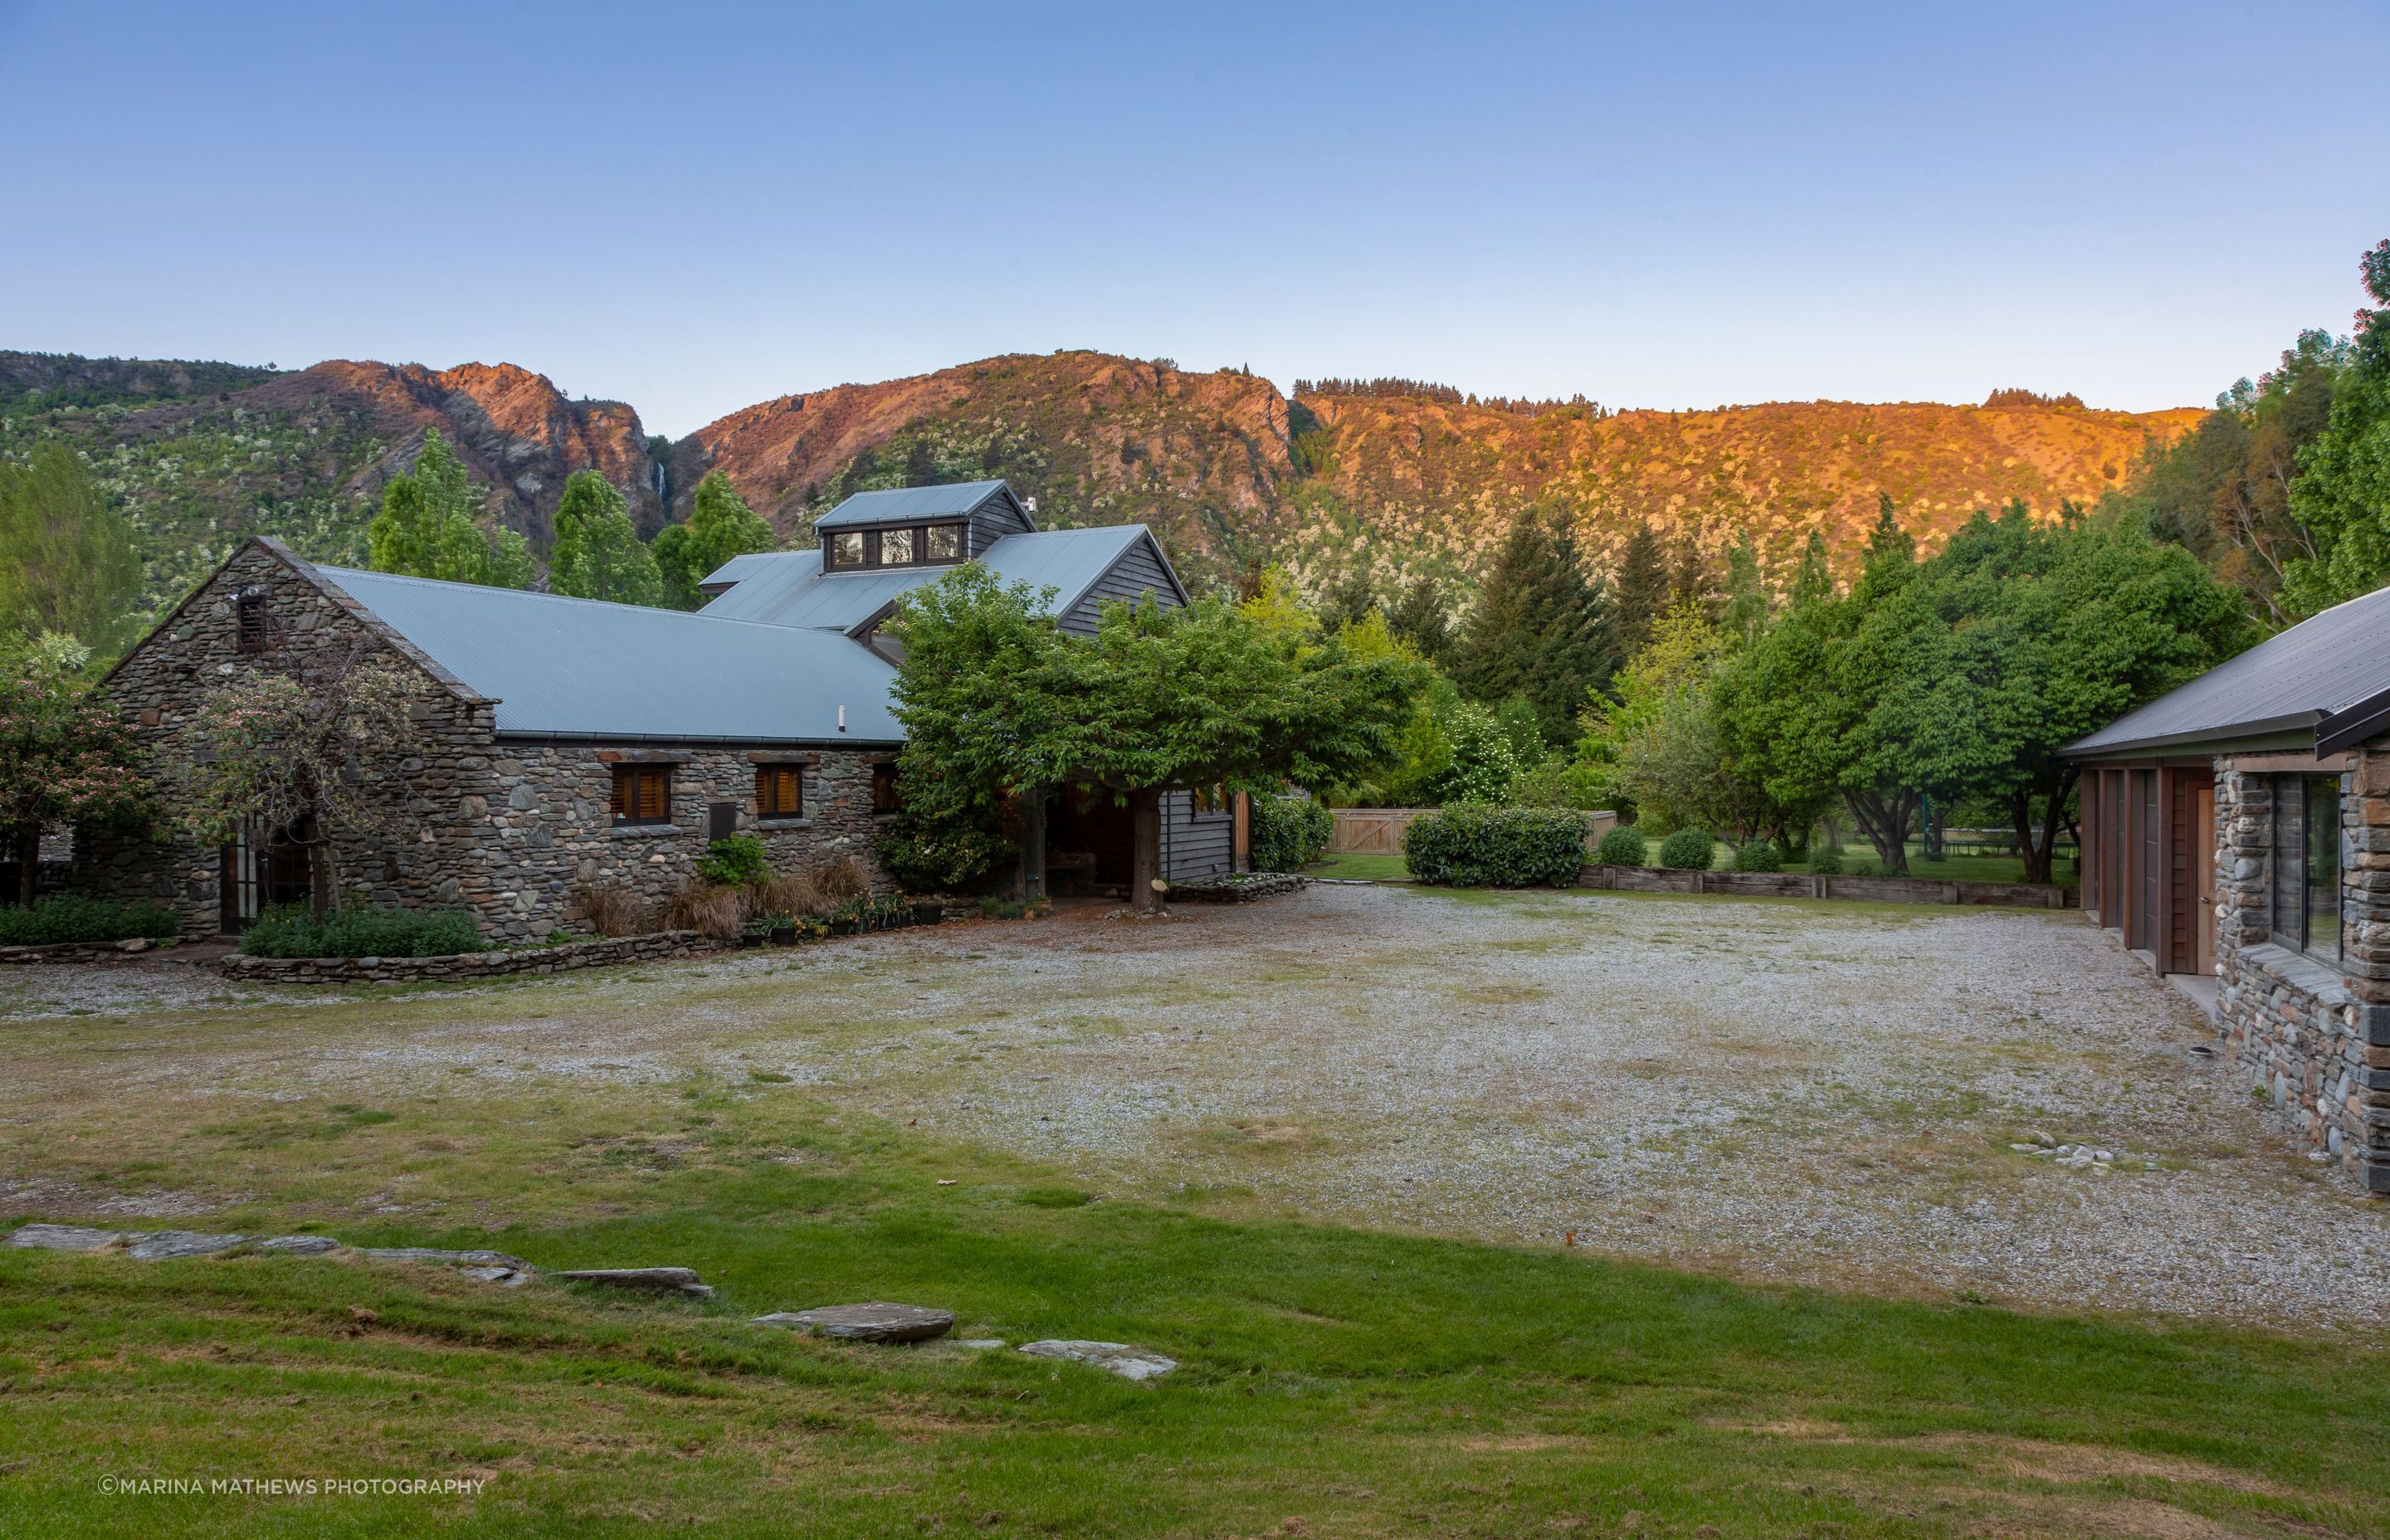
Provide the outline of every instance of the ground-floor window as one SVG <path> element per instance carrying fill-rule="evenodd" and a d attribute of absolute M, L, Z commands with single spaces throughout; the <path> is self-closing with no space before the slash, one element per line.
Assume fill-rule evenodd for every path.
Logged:
<path fill-rule="evenodd" d="M 2273 861 L 2272 929 L 2277 943 L 2337 964 L 2341 956 L 2340 783 L 2337 775 L 2298 775 L 2272 776 L 2271 849 Z"/>
<path fill-rule="evenodd" d="M 671 770 L 669 765 L 615 765 L 612 772 L 611 820 L 617 825 L 658 825 L 671 822 Z"/>
<path fill-rule="evenodd" d="M 796 764 L 767 764 L 757 766 L 756 813 L 760 818 L 801 817 L 803 810 L 803 768 Z"/>

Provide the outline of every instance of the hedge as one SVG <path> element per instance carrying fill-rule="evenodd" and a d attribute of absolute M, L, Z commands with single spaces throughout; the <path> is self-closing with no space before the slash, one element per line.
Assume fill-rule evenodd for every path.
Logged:
<path fill-rule="evenodd" d="M 68 892 L 38 900 L 31 906 L 0 909 L 0 945 L 19 945 L 109 942 L 135 938 L 171 939 L 178 933 L 177 918 L 168 906 L 153 904 L 123 905 Z"/>
<path fill-rule="evenodd" d="M 1335 819 L 1326 805 L 1312 800 L 1257 794 L 1252 798 L 1250 853 L 1253 870 L 1294 873 L 1320 859 L 1332 834 Z"/>
<path fill-rule="evenodd" d="M 1563 810 L 1455 805 L 1426 814 L 1411 823 L 1404 837 L 1404 853 L 1410 875 L 1422 883 L 1476 887 L 1574 886 L 1584 862 L 1585 818 L 1580 813 Z"/>
<path fill-rule="evenodd" d="M 417 957 L 484 951 L 474 916 L 461 909 L 428 911 L 358 908 L 341 911 L 320 920 L 302 905 L 272 907 L 241 936 L 240 950 L 248 955 L 273 957 Z"/>

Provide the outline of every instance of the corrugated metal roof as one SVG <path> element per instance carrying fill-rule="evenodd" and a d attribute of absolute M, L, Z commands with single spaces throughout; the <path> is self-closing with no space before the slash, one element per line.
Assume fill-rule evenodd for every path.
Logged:
<path fill-rule="evenodd" d="M 787 556 L 810 555 L 818 564 L 818 551 L 801 553 L 771 552 L 752 553 L 734 556 L 702 580 L 700 588 L 726 587 L 752 576 L 758 575 L 773 559 Z"/>
<path fill-rule="evenodd" d="M 1002 479 L 937 485 L 865 492 L 853 494 L 815 523 L 817 530 L 899 522 L 938 517 L 964 518 L 997 493 L 1012 498 L 1008 484 Z"/>
<path fill-rule="evenodd" d="M 2390 694 L 2390 587 L 2329 610 L 2255 647 L 2067 748 L 2069 755 L 2088 756 L 2140 750 L 2186 750 L 2209 741 L 2221 743 L 2289 732 L 2316 734 L 2322 752 L 2336 751 L 2346 740 L 2327 743 L 2337 732 L 2361 728 Z"/>
<path fill-rule="evenodd" d="M 905 591 L 937 580 L 954 568 L 944 566 L 821 572 L 817 552 L 782 553 L 705 606 L 701 615 L 847 632 L 870 621 Z M 1064 614 L 1138 541 L 1151 538 L 1142 524 L 1008 535 L 991 546 L 980 559 L 1002 581 L 1057 590 L 1055 599 L 1043 612 L 1050 617 Z M 795 561 L 798 557 L 813 558 L 810 567 Z"/>
<path fill-rule="evenodd" d="M 871 650 L 835 634 L 744 622 L 719 617 L 320 566 L 321 575 L 478 693 L 496 699 L 495 726 L 503 734 L 614 738 L 885 743 L 902 742 L 904 731 L 890 711 L 893 668 Z M 844 707 L 847 731 L 838 731 L 839 708 Z"/>

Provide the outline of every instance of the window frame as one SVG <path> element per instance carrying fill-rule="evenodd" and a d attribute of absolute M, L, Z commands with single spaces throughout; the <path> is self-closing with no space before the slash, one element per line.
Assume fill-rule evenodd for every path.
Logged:
<path fill-rule="evenodd" d="M 760 819 L 792 819 L 804 817 L 804 765 L 801 763 L 761 763 L 756 765 L 756 816 Z M 785 778 L 785 785 L 794 789 L 793 805 L 783 806 L 777 794 Z"/>
<path fill-rule="evenodd" d="M 962 521 L 942 520 L 930 522 L 830 531 L 823 543 L 825 569 L 833 571 L 932 566 L 957 564 L 968 558 L 968 524 Z M 901 561 L 888 558 L 886 535 L 904 536 L 909 544 L 910 555 Z M 953 555 L 932 556 L 929 547 L 932 534 L 952 535 Z M 840 553 L 841 542 L 852 542 L 855 555 L 851 559 Z"/>
<path fill-rule="evenodd" d="M 942 521 L 922 526 L 919 545 L 919 562 L 922 565 L 944 565 L 964 561 L 967 546 L 967 524 L 956 521 Z M 950 555 L 940 556 L 932 551 L 930 543 L 935 535 L 952 534 L 954 549 Z"/>
<path fill-rule="evenodd" d="M 876 815 L 889 815 L 903 812 L 902 796 L 897 785 L 898 766 L 894 761 L 878 761 L 871 764 L 870 792 L 871 811 Z"/>
<path fill-rule="evenodd" d="M 836 530 L 831 533 L 824 549 L 826 566 L 841 570 L 860 568 L 870 565 L 871 543 L 865 538 L 869 532 L 861 530 Z M 839 553 L 841 545 L 848 540 L 854 542 L 855 557 L 851 561 Z"/>
<path fill-rule="evenodd" d="M 2270 858 L 2268 899 L 2270 941 L 2277 944 L 2338 969 L 2345 959 L 2345 884 L 2341 852 L 2341 778 L 2337 773 L 2293 773 L 2268 776 L 2268 825 Z M 2315 920 L 2319 912 L 2330 915 L 2330 937 L 2319 937 Z M 2318 898 L 2328 891 L 2329 904 L 2319 904 Z M 2319 853 L 2328 857 L 2328 863 L 2318 862 Z"/>
<path fill-rule="evenodd" d="M 671 826 L 674 822 L 673 766 L 669 764 L 617 764 L 611 766 L 610 809 L 613 828 L 648 828 Z M 662 782 L 661 813 L 651 815 L 638 812 L 646 800 L 640 788 L 649 781 Z"/>

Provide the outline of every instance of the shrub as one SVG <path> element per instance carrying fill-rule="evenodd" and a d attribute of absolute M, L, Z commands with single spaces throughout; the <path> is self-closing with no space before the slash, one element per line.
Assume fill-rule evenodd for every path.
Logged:
<path fill-rule="evenodd" d="M 1648 842 L 1638 826 L 1621 825 L 1613 828 L 1604 834 L 1598 846 L 1598 858 L 1601 864 L 1612 866 L 1644 866 L 1648 860 Z"/>
<path fill-rule="evenodd" d="M 578 890 L 574 902 L 586 924 L 600 937 L 623 937 L 649 933 L 657 929 L 653 907 L 644 897 L 632 891 L 611 885 L 591 885 Z"/>
<path fill-rule="evenodd" d="M 1294 872 L 1319 861 L 1333 832 L 1334 815 L 1324 804 L 1311 799 L 1256 794 L 1252 800 L 1251 827 L 1251 859 L 1256 871 Z"/>
<path fill-rule="evenodd" d="M 699 875 L 716 885 L 730 887 L 762 882 L 771 877 L 765 842 L 752 834 L 735 834 L 712 841 L 706 854 L 696 864 Z"/>
<path fill-rule="evenodd" d="M 746 899 L 739 889 L 713 884 L 697 877 L 683 882 L 665 902 L 662 918 L 665 929 L 693 930 L 718 939 L 734 939 L 741 933 L 746 918 Z"/>
<path fill-rule="evenodd" d="M 1844 867 L 1840 853 L 1831 848 L 1820 845 L 1811 851 L 1807 859 L 1807 870 L 1813 874 L 1831 875 L 1842 873 Z"/>
<path fill-rule="evenodd" d="M 826 917 L 836 904 L 825 898 L 813 873 L 801 870 L 790 874 L 773 876 L 755 890 L 754 905 L 758 912 L 765 915 L 795 918 L 816 918 Z"/>
<path fill-rule="evenodd" d="M 1697 828 L 1683 828 L 1671 833 L 1662 843 L 1660 860 L 1663 866 L 1675 869 L 1704 870 L 1714 864 L 1716 841 L 1709 831 Z"/>
<path fill-rule="evenodd" d="M 1734 853 L 1733 869 L 1739 872 L 1769 873 L 1780 871 L 1782 864 L 1780 853 L 1770 841 L 1752 840 L 1738 847 Z"/>
<path fill-rule="evenodd" d="M 1445 885 L 1506 887 L 1574 885 L 1583 864 L 1584 818 L 1576 813 L 1541 809 L 1452 806 L 1421 815 L 1410 825 L 1404 837 L 1404 853 L 1410 874 L 1420 882 Z"/>
<path fill-rule="evenodd" d="M 484 951 L 474 915 L 461 908 L 427 911 L 379 908 L 345 909 L 320 919 L 303 905 L 285 905 L 268 909 L 241 937 L 241 950 L 248 955 L 273 957 L 418 957 Z"/>
<path fill-rule="evenodd" d="M 177 918 L 169 907 L 153 904 L 125 905 L 98 900 L 81 894 L 64 893 L 38 900 L 32 906 L 0 909 L 0 944 L 19 945 L 80 942 L 109 942 L 135 938 L 171 939 L 178 933 Z"/>
<path fill-rule="evenodd" d="M 848 854 L 812 874 L 815 883 L 825 899 L 837 903 L 866 896 L 869 891 L 868 874 L 855 857 Z"/>
<path fill-rule="evenodd" d="M 990 895 L 981 899 L 979 908 L 983 918 L 998 919 L 1021 919 L 1026 911 L 1022 900 L 999 895 Z"/>

